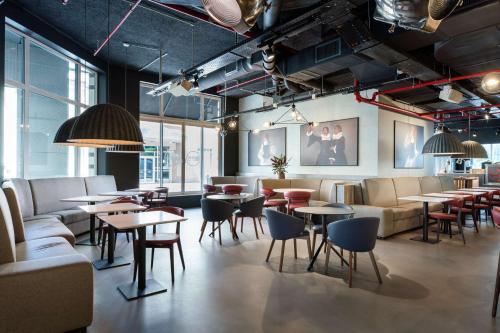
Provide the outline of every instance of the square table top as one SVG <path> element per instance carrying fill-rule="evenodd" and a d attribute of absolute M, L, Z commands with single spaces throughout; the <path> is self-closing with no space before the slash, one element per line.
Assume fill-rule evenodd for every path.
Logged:
<path fill-rule="evenodd" d="M 398 197 L 399 201 L 400 200 L 417 201 L 420 202 L 437 203 L 441 203 L 446 202 L 452 200 L 451 198 L 438 197 L 421 195 L 413 195 L 411 196 Z"/>
<path fill-rule="evenodd" d="M 111 225 L 115 228 L 120 230 L 125 229 L 134 229 L 148 226 L 153 225 L 186 221 L 188 219 L 184 217 L 162 211 L 150 211 L 148 212 L 142 212 L 138 213 L 117 215 L 101 216 L 100 219 L 107 224 Z"/>
<path fill-rule="evenodd" d="M 470 193 L 471 195 L 478 196 L 484 195 L 484 194 L 488 192 L 480 191 L 471 191 L 455 190 L 452 190 L 448 191 L 444 191 L 443 193 L 460 194 L 466 193 Z"/>
<path fill-rule="evenodd" d="M 139 196 L 149 191 L 136 190 L 138 191 L 128 190 L 124 190 L 126 191 L 116 191 L 101 193 L 99 193 L 99 196 Z"/>
<path fill-rule="evenodd" d="M 113 213 L 122 212 L 137 211 L 141 211 L 146 209 L 146 207 L 139 205 L 131 203 L 118 203 L 114 204 L 107 204 L 91 205 L 79 206 L 79 208 L 90 214 Z"/>
<path fill-rule="evenodd" d="M 244 200 L 249 198 L 250 196 L 250 194 L 240 193 L 242 194 L 218 194 L 210 195 L 206 197 L 207 199 L 218 200 Z"/>
<path fill-rule="evenodd" d="M 444 193 L 427 193 L 422 195 L 425 195 L 423 196 L 440 197 L 445 198 L 460 199 L 472 196 L 469 194 L 462 194 Z"/>
<path fill-rule="evenodd" d="M 500 191 L 500 187 L 493 187 L 481 186 L 479 187 L 473 187 L 470 189 L 475 190 L 481 190 L 496 191 Z"/>
<path fill-rule="evenodd" d="M 91 195 L 87 196 L 80 196 L 68 198 L 60 199 L 60 201 L 67 202 L 100 202 L 111 201 L 116 199 L 120 197 L 119 196 L 111 195 Z"/>

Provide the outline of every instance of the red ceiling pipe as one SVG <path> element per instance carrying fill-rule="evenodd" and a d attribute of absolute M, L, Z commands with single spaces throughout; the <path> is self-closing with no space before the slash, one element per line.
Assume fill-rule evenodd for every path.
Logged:
<path fill-rule="evenodd" d="M 454 109 L 435 111 L 424 113 L 422 114 L 425 115 L 435 115 L 448 113 L 469 112 L 471 111 L 483 109 L 490 108 L 500 107 L 500 104 L 487 104 L 489 105 L 473 106 L 465 107 Z"/>
<path fill-rule="evenodd" d="M 102 49 L 110 40 L 111 38 L 118 30 L 137 7 L 141 2 L 143 0 L 138 0 L 133 4 L 131 5 L 129 9 L 126 13 L 125 15 L 115 27 L 108 35 L 94 53 L 93 55 L 96 56 Z M 109 16 L 108 19 L 109 21 Z"/>
<path fill-rule="evenodd" d="M 225 26 L 211 20 L 209 16 L 181 5 L 168 4 L 164 3 L 154 0 L 147 0 L 150 2 L 173 11 L 190 17 L 194 19 L 206 22 L 213 25 L 224 29 L 232 32 L 236 32 L 234 29 Z M 248 31 L 242 34 L 238 32 L 237 33 L 249 38 L 252 38 L 256 36 L 253 32 Z"/>
<path fill-rule="evenodd" d="M 355 90 L 354 93 L 357 102 L 361 103 L 365 103 L 379 107 L 386 110 L 400 114 L 430 121 L 436 122 L 437 120 L 432 117 L 423 115 L 416 112 L 411 111 L 403 109 L 399 107 L 384 103 L 375 100 L 369 99 L 362 97 L 359 91 Z M 359 81 L 355 79 L 354 86 L 356 89 L 359 85 Z"/>
<path fill-rule="evenodd" d="M 374 92 L 371 98 L 371 100 L 375 101 L 378 95 L 382 95 L 400 92 L 410 90 L 417 89 L 433 85 L 439 85 L 462 80 L 474 78 L 483 76 L 495 72 L 500 73 L 500 69 L 493 69 L 495 70 L 484 71 L 466 75 L 449 78 L 442 79 L 419 83 L 414 85 L 396 88 L 385 90 Z"/>
<path fill-rule="evenodd" d="M 262 76 L 261 76 L 245 81 L 241 82 L 225 88 L 219 89 L 217 89 L 216 93 L 223 93 L 227 91 L 232 90 L 251 83 L 262 80 L 270 76 L 271 75 L 266 74 Z"/>

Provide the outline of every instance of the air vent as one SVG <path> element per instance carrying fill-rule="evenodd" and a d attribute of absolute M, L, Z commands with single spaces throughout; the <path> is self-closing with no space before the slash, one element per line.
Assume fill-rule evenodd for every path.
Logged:
<path fill-rule="evenodd" d="M 225 66 L 225 77 L 230 76 L 235 73 L 237 72 L 238 68 L 238 63 L 236 62 L 233 63 Z"/>
<path fill-rule="evenodd" d="M 338 38 L 333 40 L 326 43 L 320 45 L 315 48 L 315 63 L 320 63 L 338 56 L 341 54 L 341 43 L 340 38 Z"/>

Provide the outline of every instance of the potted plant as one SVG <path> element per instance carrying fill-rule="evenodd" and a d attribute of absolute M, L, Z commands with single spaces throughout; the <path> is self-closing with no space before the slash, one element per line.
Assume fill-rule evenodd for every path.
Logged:
<path fill-rule="evenodd" d="M 288 167 L 288 163 L 289 161 L 286 157 L 286 155 L 280 154 L 282 155 L 277 155 L 272 157 L 270 160 L 271 160 L 272 170 L 274 174 L 277 174 L 279 179 L 285 179 L 286 168 Z"/>

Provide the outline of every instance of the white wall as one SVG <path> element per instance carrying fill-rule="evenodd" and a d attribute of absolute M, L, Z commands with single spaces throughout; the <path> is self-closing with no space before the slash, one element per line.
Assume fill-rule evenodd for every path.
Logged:
<path fill-rule="evenodd" d="M 291 158 L 290 165 L 287 172 L 291 175 L 341 175 L 364 176 L 377 176 L 378 144 L 377 140 L 378 132 L 378 108 L 370 105 L 357 103 L 352 95 L 336 95 L 296 104 L 298 110 L 310 121 L 318 122 L 359 117 L 359 166 L 300 166 L 300 125 L 287 125 L 287 157 Z M 239 142 L 240 146 L 239 153 L 239 174 L 273 175 L 269 166 L 248 166 L 248 133 L 240 130 Z M 258 128 L 263 129 L 262 125 L 266 121 L 273 121 L 286 111 L 287 107 L 281 107 L 276 110 L 268 112 L 244 114 L 240 116 L 240 129 L 253 129 Z M 256 108 L 263 106 L 264 101 L 261 96 L 254 95 L 240 100 L 240 111 Z M 270 101 L 266 98 L 265 103 L 269 105 Z"/>

